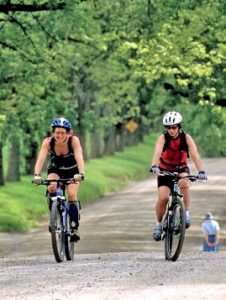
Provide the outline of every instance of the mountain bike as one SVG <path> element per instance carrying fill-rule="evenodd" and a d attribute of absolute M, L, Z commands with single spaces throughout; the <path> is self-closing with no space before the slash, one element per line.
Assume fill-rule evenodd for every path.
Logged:
<path fill-rule="evenodd" d="M 167 171 L 161 171 L 159 176 L 168 176 L 172 177 L 173 186 L 171 191 L 167 205 L 166 211 L 162 221 L 163 227 L 162 239 L 165 243 L 165 259 L 167 260 L 176 261 L 181 253 L 184 241 L 186 228 L 185 217 L 185 208 L 183 200 L 183 196 L 180 191 L 179 184 L 178 185 L 179 180 L 183 178 L 193 182 L 198 179 L 198 175 L 190 175 L 182 176 L 175 172 L 172 173 Z"/>
<path fill-rule="evenodd" d="M 69 204 L 67 200 L 66 191 L 66 186 L 72 183 L 75 183 L 82 180 L 81 175 L 76 175 L 76 179 L 72 178 L 64 179 L 44 179 L 37 185 L 45 185 L 47 186 L 51 184 L 51 182 L 57 182 L 57 187 L 56 196 L 50 196 L 48 192 L 46 193 L 47 199 L 50 209 L 50 221 L 49 230 L 51 234 L 51 240 L 53 252 L 55 259 L 58 263 L 63 262 L 65 255 L 67 260 L 73 260 L 74 256 L 74 248 L 75 242 L 70 241 L 71 234 L 70 221 L 69 208 Z"/>

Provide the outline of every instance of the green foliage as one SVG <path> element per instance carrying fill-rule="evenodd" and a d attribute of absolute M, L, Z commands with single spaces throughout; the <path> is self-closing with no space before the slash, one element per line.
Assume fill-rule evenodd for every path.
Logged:
<path fill-rule="evenodd" d="M 192 11 L 185 8 L 179 11 L 167 21 L 159 22 L 159 30 L 153 38 L 148 40 L 144 39 L 140 41 L 136 57 L 130 60 L 130 64 L 134 67 L 134 75 L 138 77 L 143 76 L 149 85 L 156 81 L 164 80 L 164 78 L 171 76 L 175 78 L 174 89 L 181 93 L 187 93 L 190 101 L 197 103 L 203 95 L 210 101 L 214 101 L 222 96 L 220 92 L 223 87 L 218 85 L 218 81 L 215 72 L 219 73 L 219 66 L 222 71 L 220 77 L 223 77 L 225 60 L 225 47 L 222 52 L 222 40 L 225 41 L 225 35 L 220 38 L 219 34 L 225 31 L 225 20 L 219 3 L 213 2 L 198 6 Z M 216 95 L 216 83 L 218 87 L 218 95 Z M 214 57 L 216 61 L 213 63 Z M 205 88 L 205 93 L 202 92 Z"/>
<path fill-rule="evenodd" d="M 185 103 L 176 107 L 177 110 L 182 112 L 184 117 L 183 124 L 184 129 L 192 136 L 197 144 L 201 154 L 206 157 L 220 157 L 226 155 L 226 134 L 224 129 L 226 125 L 226 109 L 222 108 L 203 100 L 197 105 L 192 105 L 188 103 Z"/>
<path fill-rule="evenodd" d="M 38 1 L 39 4 L 49 3 L 50 10 L 30 12 L 16 12 L 0 13 L 1 27 L 0 55 L 1 59 L 0 81 L 1 89 L 0 103 L 1 113 L 7 117 L 1 127 L 1 133 L 5 141 L 9 135 L 20 137 L 22 153 L 21 162 L 33 143 L 38 143 L 46 136 L 50 123 L 55 117 L 64 115 L 70 119 L 74 128 L 85 127 L 88 132 L 101 131 L 119 124 L 126 124 L 129 119 L 136 119 L 142 129 L 160 129 L 162 115 L 166 111 L 179 105 L 182 111 L 187 110 L 187 103 L 194 103 L 202 116 L 203 124 L 197 124 L 197 130 L 204 125 L 206 109 L 200 107 L 200 100 L 215 104 L 225 102 L 226 89 L 225 85 L 226 35 L 225 1 L 187 0 L 183 1 L 173 0 L 166 1 L 126 0 L 110 1 L 106 0 L 86 1 L 67 0 L 64 9 L 53 10 L 56 0 Z M 218 140 L 213 140 L 206 153 L 212 155 Z M 223 122 L 217 128 L 217 136 L 224 137 Z M 211 118 L 210 128 L 216 129 L 215 120 Z M 205 130 L 206 140 L 210 140 L 210 132 Z M 36 5 L 37 1 L 21 1 L 23 2 Z M 217 153 L 225 153 L 220 145 Z M 207 112 L 215 116 L 214 109 Z M 171 89 L 166 89 L 166 83 L 171 85 Z M 192 110 L 188 109 L 188 118 Z"/>

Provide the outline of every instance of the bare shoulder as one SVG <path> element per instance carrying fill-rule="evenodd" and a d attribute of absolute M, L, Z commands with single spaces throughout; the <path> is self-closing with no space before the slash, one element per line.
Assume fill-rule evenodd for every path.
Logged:
<path fill-rule="evenodd" d="M 162 134 L 157 138 L 155 146 L 155 151 L 160 152 L 158 153 L 162 152 L 165 142 L 165 138 L 164 134 Z"/>
<path fill-rule="evenodd" d="M 188 144 L 190 143 L 194 143 L 194 141 L 190 134 L 186 133 L 185 132 L 186 136 L 185 134 L 186 138 L 186 140 Z"/>
<path fill-rule="evenodd" d="M 71 145 L 75 147 L 80 146 L 80 141 L 78 137 L 74 135 L 73 135 L 71 139 L 72 143 L 73 144 Z"/>
<path fill-rule="evenodd" d="M 41 155 L 47 155 L 48 151 L 49 153 L 50 148 L 50 144 L 51 138 L 45 138 L 42 143 L 40 150 L 41 151 Z"/>
<path fill-rule="evenodd" d="M 44 139 L 42 143 L 42 146 L 47 147 L 51 146 L 50 145 L 51 137 L 48 137 Z"/>
<path fill-rule="evenodd" d="M 193 138 L 188 134 L 186 134 L 186 141 L 190 152 L 194 153 L 195 150 L 195 152 L 197 151 L 197 147 Z"/>
<path fill-rule="evenodd" d="M 165 143 L 165 136 L 162 132 L 162 135 L 161 133 L 157 140 L 157 143 L 161 143 L 159 144 Z"/>

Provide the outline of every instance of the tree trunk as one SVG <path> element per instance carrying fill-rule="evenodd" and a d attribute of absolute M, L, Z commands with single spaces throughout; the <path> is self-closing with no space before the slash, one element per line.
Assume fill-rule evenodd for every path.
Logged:
<path fill-rule="evenodd" d="M 76 135 L 79 137 L 80 141 L 83 151 L 83 156 L 86 161 L 89 159 L 89 154 L 87 150 L 86 143 L 86 129 L 83 122 L 84 120 L 84 114 L 89 106 L 90 101 L 90 97 L 91 91 L 89 90 L 89 86 L 87 82 L 86 81 L 86 73 L 82 70 L 80 70 L 79 74 L 74 74 L 74 88 L 73 95 L 75 103 L 75 107 L 78 123 Z"/>
<path fill-rule="evenodd" d="M 11 182 L 20 181 L 19 161 L 20 155 L 20 141 L 18 137 L 16 136 L 11 136 L 9 142 L 10 142 L 9 155 L 8 164 L 8 168 L 7 173 L 6 180 Z"/>
<path fill-rule="evenodd" d="M 29 152 L 25 157 L 25 173 L 26 175 L 30 175 L 34 173 L 34 167 L 36 160 L 37 153 L 38 149 L 38 145 L 37 142 L 31 142 L 29 146 Z"/>
<path fill-rule="evenodd" d="M 145 132 L 143 124 L 140 122 L 139 121 L 139 126 L 137 132 L 138 130 L 137 134 L 138 138 L 138 142 L 141 143 L 144 141 L 144 130 Z"/>
<path fill-rule="evenodd" d="M 86 131 L 84 127 L 78 127 L 76 131 L 76 136 L 79 138 L 80 142 L 83 152 L 83 157 L 86 162 L 89 158 L 86 145 Z"/>
<path fill-rule="evenodd" d="M 126 145 L 129 146 L 133 146 L 137 145 L 139 141 L 138 134 L 138 130 L 136 130 L 136 131 L 132 133 L 128 131 L 127 130 L 126 139 Z"/>
<path fill-rule="evenodd" d="M 125 142 L 125 129 L 123 124 L 121 123 L 116 125 L 116 151 L 122 151 L 124 150 Z"/>
<path fill-rule="evenodd" d="M 113 126 L 106 129 L 104 141 L 105 142 L 104 153 L 106 155 L 112 155 L 114 154 L 116 149 L 115 140 L 115 127 Z"/>
<path fill-rule="evenodd" d="M 93 158 L 98 158 L 102 157 L 101 141 L 101 137 L 100 133 L 96 131 L 92 131 L 90 134 L 91 150 L 90 157 Z"/>
<path fill-rule="evenodd" d="M 3 170 L 4 172 L 3 167 L 3 156 L 2 151 L 3 145 L 1 141 L 0 143 L 0 186 L 3 186 L 4 184 L 4 174 Z"/>

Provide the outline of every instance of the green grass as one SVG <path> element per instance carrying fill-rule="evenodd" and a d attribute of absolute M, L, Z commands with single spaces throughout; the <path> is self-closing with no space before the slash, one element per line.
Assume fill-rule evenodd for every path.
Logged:
<path fill-rule="evenodd" d="M 148 170 L 154 146 L 156 135 L 153 134 L 144 138 L 144 142 L 136 146 L 128 147 L 122 152 L 117 152 L 114 156 L 109 156 L 99 159 L 93 159 L 86 163 L 86 176 L 85 180 L 81 185 L 79 192 L 79 198 L 82 204 L 90 202 L 103 196 L 108 192 L 116 191 L 128 185 L 129 182 L 143 179 L 149 176 Z M 0 188 L 0 231 L 11 232 L 21 232 L 26 231 L 37 226 L 40 220 L 48 217 L 48 210 L 45 197 L 45 186 L 36 186 L 31 183 L 32 178 L 28 176 L 22 176 L 21 182 L 12 183 L 8 183 L 4 186 Z"/>

